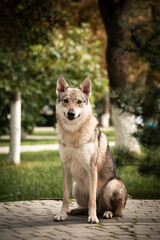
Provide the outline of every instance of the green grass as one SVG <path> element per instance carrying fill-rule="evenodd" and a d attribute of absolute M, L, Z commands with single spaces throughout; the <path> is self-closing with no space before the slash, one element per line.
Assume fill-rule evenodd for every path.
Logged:
<path fill-rule="evenodd" d="M 46 198 L 62 198 L 62 170 L 61 163 L 59 157 L 59 153 L 56 151 L 42 151 L 44 152 L 26 153 L 21 153 L 21 163 L 18 167 L 7 163 L 7 154 L 0 154 L 0 201 L 33 200 L 31 199 Z M 129 194 L 132 198 L 143 199 L 160 199 L 160 179 L 153 175 L 147 176 L 141 176 L 138 172 L 137 167 L 133 166 L 127 166 L 119 169 L 119 173 L 125 184 L 127 188 Z M 56 144 L 58 143 L 57 139 L 50 140 L 49 138 L 44 140 L 26 140 L 22 141 L 22 145 L 47 144 Z M 33 135 L 42 136 L 55 136 L 55 131 L 46 131 L 44 132 L 34 132 Z M 107 135 L 109 141 L 115 141 L 114 130 L 105 131 L 101 131 Z M 0 140 L 0 146 L 5 146 L 9 145 L 9 140 Z M 113 151 L 113 147 L 110 149 Z M 139 156 L 140 159 L 142 156 Z"/>
<path fill-rule="evenodd" d="M 140 175 L 137 169 L 137 167 L 133 166 L 126 166 L 128 167 L 123 167 L 119 169 L 119 174 L 120 176 L 123 180 L 127 189 L 128 193 L 132 198 L 137 199 L 160 199 L 160 190 L 159 192 L 160 186 L 160 179 L 153 175 L 146 175 L 144 176 Z"/>
<path fill-rule="evenodd" d="M 113 130 L 102 130 L 102 132 L 106 135 L 109 142 L 114 141 L 115 141 L 115 131 Z"/>
<path fill-rule="evenodd" d="M 27 145 L 33 145 L 48 144 L 58 144 L 58 140 L 56 139 L 49 139 L 37 140 L 33 140 L 27 139 L 29 140 L 25 140 L 21 141 L 21 144 L 22 146 Z M 4 140 L 0 139 L 0 146 L 9 146 L 9 140 Z"/>
<path fill-rule="evenodd" d="M 39 136 L 56 136 L 56 132 L 54 130 L 52 131 L 35 131 L 30 135 Z"/>
<path fill-rule="evenodd" d="M 43 139 L 41 140 L 28 139 L 26 140 L 22 140 L 21 143 L 22 147 L 24 145 L 33 145 L 48 144 L 57 144 L 58 142 L 58 140 L 56 139 Z M 56 134 L 54 130 L 52 131 L 35 131 L 30 135 L 35 136 L 54 136 L 55 138 Z M 9 140 L 0 139 L 0 146 L 9 146 Z"/>
<path fill-rule="evenodd" d="M 7 154 L 0 154 L 0 202 L 7 201 L 32 200 L 43 198 L 62 198 L 62 169 L 58 151 L 42 151 L 38 152 L 21 153 L 21 164 L 17 166 L 7 163 Z M 141 176 L 138 172 L 136 167 L 127 166 L 129 167 L 123 167 L 119 169 L 120 176 L 123 180 L 127 188 L 128 192 L 133 198 L 142 199 L 160 199 L 160 179 L 152 175 L 150 176 Z"/>
<path fill-rule="evenodd" d="M 21 141 L 21 145 L 23 146 L 24 145 L 32 145 L 49 144 L 58 144 L 58 140 L 56 139 L 50 139 L 36 140 L 32 140 L 29 139 Z M 56 136 L 56 134 L 54 130 L 52 131 L 34 131 L 32 135 L 35 136 Z M 101 131 L 107 136 L 109 142 L 114 141 L 115 141 L 114 130 L 104 131 L 105 130 Z M 0 147 L 5 146 L 9 146 L 9 140 L 0 139 Z"/>
<path fill-rule="evenodd" d="M 21 153 L 21 164 L 17 166 L 7 163 L 7 154 L 0 154 L 0 201 L 10 201 L 29 200 L 41 198 L 58 198 L 62 197 L 62 169 L 58 151 L 41 151 L 43 152 L 27 153 Z"/>

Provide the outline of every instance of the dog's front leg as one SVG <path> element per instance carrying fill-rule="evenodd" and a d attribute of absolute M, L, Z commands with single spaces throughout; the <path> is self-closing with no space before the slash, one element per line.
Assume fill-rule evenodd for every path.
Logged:
<path fill-rule="evenodd" d="M 60 214 L 56 215 L 54 218 L 55 221 L 62 221 L 66 220 L 67 216 L 67 213 L 69 209 L 69 198 L 71 187 L 72 181 L 72 177 L 70 172 L 64 165 L 63 168 L 63 202 Z"/>
<path fill-rule="evenodd" d="M 97 210 L 96 203 L 96 199 L 97 183 L 97 171 L 96 156 L 94 155 L 91 159 L 90 165 L 89 178 L 89 201 L 88 205 L 89 209 L 89 213 L 88 222 L 91 223 L 99 223 L 99 219 L 98 221 L 96 210 Z"/>

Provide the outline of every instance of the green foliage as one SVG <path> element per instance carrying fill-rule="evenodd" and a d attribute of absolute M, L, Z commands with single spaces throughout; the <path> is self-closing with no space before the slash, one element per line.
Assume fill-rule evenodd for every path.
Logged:
<path fill-rule="evenodd" d="M 10 0 L 1 0 L 0 19 L 0 45 L 3 49 L 8 50 L 8 49 L 14 52 L 24 49 L 28 49 L 29 45 L 35 43 L 40 43 L 44 42 L 47 38 L 46 39 L 48 29 L 50 29 L 53 27 L 55 10 L 55 0 L 50 0 L 46 1 L 42 0 L 40 4 L 38 0 L 18 0 L 14 1 Z"/>
<path fill-rule="evenodd" d="M 159 150 L 160 142 L 160 94 L 159 82 L 160 76 L 160 25 L 160 20 L 158 12 L 156 8 L 159 4 L 155 0 L 155 4 L 149 6 L 152 7 L 150 14 L 150 17 L 144 18 L 136 24 L 133 24 L 128 27 L 129 33 L 129 38 L 128 45 L 121 49 L 122 51 L 126 50 L 134 54 L 140 58 L 144 62 L 148 62 L 148 75 L 146 81 L 146 85 L 142 87 L 142 79 L 138 79 L 139 83 L 137 83 L 130 89 L 119 91 L 112 93 L 112 102 L 124 112 L 131 113 L 135 115 L 137 122 L 137 130 L 134 135 L 145 149 L 146 155 L 143 159 L 144 160 L 139 162 L 133 161 L 134 157 L 129 158 L 133 160 L 129 162 L 132 164 L 137 164 L 140 172 L 148 174 L 153 173 L 159 177 L 160 175 L 160 165 L 159 161 L 160 157 L 160 148 Z"/>
<path fill-rule="evenodd" d="M 8 133 L 9 121 L 7 117 L 10 111 L 9 108 L 11 96 L 16 91 L 22 92 L 22 125 L 23 131 L 31 132 L 36 123 L 42 121 L 42 117 L 40 120 L 39 112 L 46 102 L 45 92 L 43 87 L 47 77 L 49 76 L 47 72 L 42 82 L 42 78 L 38 79 L 39 73 L 35 68 L 34 59 L 32 59 L 30 46 L 33 44 L 45 44 L 48 40 L 47 36 L 48 30 L 52 30 L 53 25 L 58 21 L 56 19 L 59 11 L 55 7 L 57 3 L 53 0 L 47 0 L 49 1 L 42 0 L 40 4 L 38 0 L 18 0 L 14 1 L 10 0 L 2 0 L 0 10 L 0 98 L 1 102 L 0 111 L 0 135 L 3 134 Z"/>
<path fill-rule="evenodd" d="M 100 66 L 99 62 L 100 42 L 92 40 L 92 33 L 89 29 L 89 25 L 84 24 L 79 28 L 69 27 L 65 32 L 61 30 L 53 29 L 53 31 L 48 33 L 48 42 L 44 45 L 40 44 L 30 45 L 29 49 L 25 50 L 20 50 L 17 52 L 6 52 L 0 49 L 0 92 L 5 99 L 9 100 L 13 92 L 17 90 L 22 93 L 22 127 L 24 131 L 31 132 L 36 123 L 40 121 L 39 112 L 45 104 L 51 105 L 55 105 L 56 99 L 55 88 L 56 90 L 56 81 L 59 75 L 62 73 L 71 86 L 76 86 L 82 82 L 86 76 L 90 75 L 93 85 L 93 93 L 92 102 L 95 102 L 101 99 L 107 88 L 107 82 L 106 73 Z M 2 101 L 1 109 L 5 108 Z M 7 110 L 9 111 L 9 108 L 7 104 Z"/>
<path fill-rule="evenodd" d="M 132 41 L 132 47 L 128 47 L 125 49 L 136 54 L 147 61 L 152 69 L 159 70 L 160 70 L 160 24 L 159 26 L 160 21 L 155 22 L 151 21 L 146 21 L 148 22 L 140 22 L 137 24 L 133 26 L 129 26 L 130 38 L 131 43 Z"/>
<path fill-rule="evenodd" d="M 128 165 L 134 165 L 134 164 L 139 166 L 139 171 L 146 174 L 153 173 L 157 176 L 160 176 L 160 165 L 159 161 L 160 157 L 160 148 L 159 150 L 160 142 L 160 116 L 159 103 L 160 89 L 156 85 L 152 85 L 152 87 L 149 87 L 144 90 L 140 90 L 133 89 L 125 91 L 120 91 L 112 93 L 111 98 L 112 96 L 112 102 L 119 108 L 124 112 L 130 113 L 135 115 L 137 122 L 137 131 L 133 134 L 137 139 L 141 145 L 145 150 L 145 155 L 142 160 L 137 162 L 136 157 L 127 153 L 121 152 L 117 153 L 116 159 L 117 163 L 121 166 Z"/>
<path fill-rule="evenodd" d="M 145 159 L 143 160 L 145 161 L 141 161 L 139 165 L 139 169 L 138 167 L 139 172 L 143 175 L 145 174 L 146 175 L 154 174 L 155 175 L 159 178 L 160 178 L 160 160 L 159 162 L 160 156 L 159 158 L 160 152 L 160 148 L 156 149 L 157 150 L 152 150 L 152 147 L 151 150 L 150 148 L 148 152 L 147 150 L 147 155 Z"/>
<path fill-rule="evenodd" d="M 9 115 L 8 117 L 9 111 L 9 95 L 6 94 L 8 93 L 4 90 L 2 91 L 0 91 L 0 100 L 1 104 L 0 109 L 0 135 L 6 134 L 7 133 L 8 135 L 9 131 L 8 131 L 9 129 L 9 121 L 8 119 Z"/>
<path fill-rule="evenodd" d="M 112 91 L 110 96 L 111 96 L 112 103 L 114 104 L 123 111 L 126 112 L 133 114 L 137 117 L 139 117 L 143 119 L 143 123 L 145 123 L 149 120 L 151 119 L 153 125 L 156 124 L 158 125 L 160 118 L 159 102 L 160 90 L 157 84 L 152 84 L 152 86 L 146 87 L 143 88 L 145 89 L 140 89 L 135 85 L 134 85 L 129 89 L 127 89 Z M 143 127 L 143 125 L 144 124 L 138 124 L 138 127 Z M 147 125 L 144 125 L 145 129 Z"/>
<path fill-rule="evenodd" d="M 101 52 L 100 41 L 96 41 L 92 40 L 92 33 L 90 29 L 88 24 L 83 23 L 81 27 L 67 27 L 66 31 L 54 29 L 52 33 L 50 32 L 48 37 L 50 42 L 44 46 L 40 45 L 35 45 L 31 47 L 37 70 L 42 75 L 40 77 L 44 79 L 46 72 L 48 72 L 47 81 L 44 82 L 49 86 L 52 78 L 52 88 L 56 89 L 56 82 L 57 78 L 61 73 L 73 88 L 78 85 L 89 75 L 91 77 L 93 85 L 93 101 L 96 102 L 100 100 L 103 96 L 107 89 L 108 80 L 106 77 L 106 70 L 102 69 L 99 63 L 100 61 L 99 53 Z M 55 97 L 56 99 L 55 92 L 52 95 L 52 99 L 49 104 L 55 103 Z"/>

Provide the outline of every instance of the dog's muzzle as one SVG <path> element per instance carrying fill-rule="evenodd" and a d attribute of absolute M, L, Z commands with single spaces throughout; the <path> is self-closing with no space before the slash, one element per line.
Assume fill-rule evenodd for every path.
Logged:
<path fill-rule="evenodd" d="M 74 120 L 75 118 L 75 114 L 74 110 L 70 109 L 72 110 L 69 110 L 67 114 L 67 118 L 70 120 Z"/>
<path fill-rule="evenodd" d="M 80 117 L 81 114 L 80 113 L 77 117 L 75 111 L 71 109 L 72 110 L 69 110 L 67 114 L 67 118 L 70 120 L 73 120 Z M 65 116 L 65 113 L 64 114 Z"/>

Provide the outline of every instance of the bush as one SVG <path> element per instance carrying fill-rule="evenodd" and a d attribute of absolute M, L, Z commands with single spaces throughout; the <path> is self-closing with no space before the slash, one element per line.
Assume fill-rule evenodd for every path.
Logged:
<path fill-rule="evenodd" d="M 0 77 L 0 95 L 5 89 L 6 93 L 4 98 L 9 99 L 13 91 L 18 89 L 22 94 L 22 127 L 24 132 L 31 132 L 36 123 L 40 121 L 40 117 L 39 113 L 44 105 L 54 106 L 56 101 L 56 95 L 55 91 L 56 87 L 56 81 L 59 75 L 62 74 L 72 87 L 79 85 L 88 75 L 91 77 L 93 85 L 93 90 L 92 103 L 95 103 L 102 98 L 107 88 L 108 79 L 106 77 L 106 71 L 101 68 L 99 54 L 101 50 L 99 41 L 93 39 L 93 35 L 88 24 L 82 24 L 82 26 L 78 28 L 68 26 L 66 30 L 62 29 L 53 29 L 53 31 L 48 33 L 48 39 L 45 44 L 30 45 L 30 47 L 23 51 L 19 51 L 16 56 L 13 52 L 5 52 L 0 49 L 0 70 L 1 68 Z M 5 107 L 2 100 L 0 110 Z M 6 109 L 9 115 L 9 108 L 7 104 Z"/>

